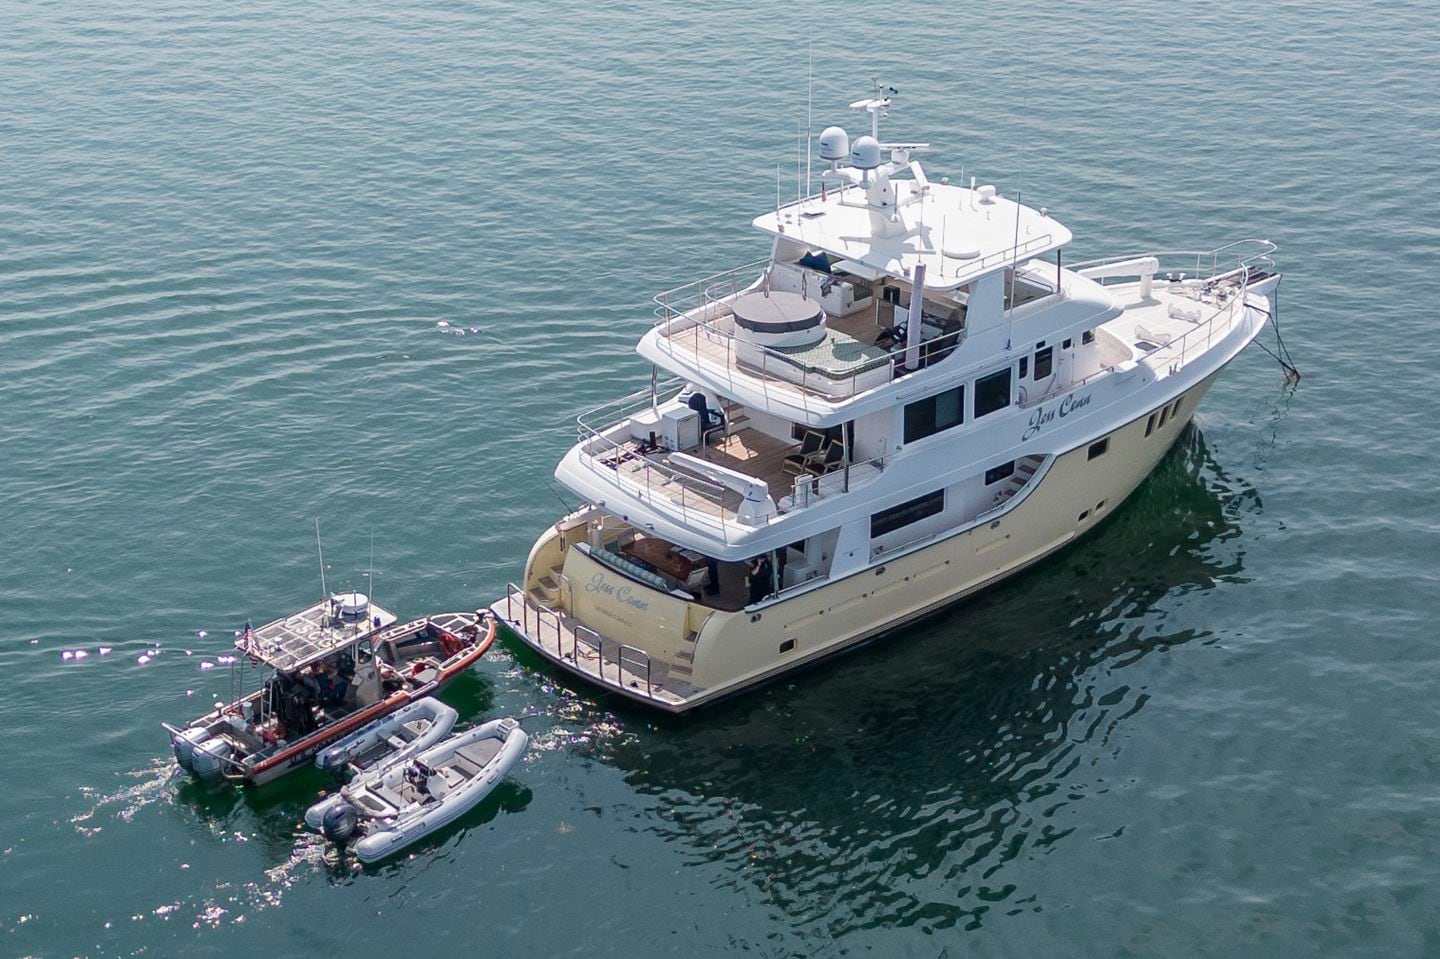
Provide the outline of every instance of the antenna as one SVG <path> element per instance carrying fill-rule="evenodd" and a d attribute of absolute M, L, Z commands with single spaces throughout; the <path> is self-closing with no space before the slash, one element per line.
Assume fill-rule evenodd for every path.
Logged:
<path fill-rule="evenodd" d="M 813 37 L 809 42 L 809 60 L 807 102 L 806 139 L 805 182 L 805 196 L 809 196 L 811 189 L 811 157 L 813 152 L 811 146 L 811 137 L 813 129 Z"/>
<path fill-rule="evenodd" d="M 315 524 L 317 540 L 317 551 L 319 555 L 320 569 L 320 574 L 322 585 L 322 599 L 327 599 L 329 595 L 326 589 L 323 556 L 323 548 L 321 544 L 320 523 L 318 516 L 315 519 Z"/>
<path fill-rule="evenodd" d="M 375 601 L 374 572 L 374 530 L 372 525 L 370 531 L 370 567 L 368 576 L 370 601 L 373 605 Z"/>
<path fill-rule="evenodd" d="M 1016 217 L 1014 245 L 1012 249 L 1012 264 L 1010 282 L 1010 307 L 1007 313 L 1007 321 L 1015 308 L 1014 298 L 1016 275 L 1018 271 L 1019 239 L 1021 216 L 1021 191 L 1017 190 L 1016 201 Z"/>
<path fill-rule="evenodd" d="M 802 142 L 799 135 L 799 131 L 797 131 L 797 202 L 803 200 L 805 195 L 802 191 L 803 184 L 801 179 L 802 175 L 802 163 L 800 151 L 804 149 Z"/>

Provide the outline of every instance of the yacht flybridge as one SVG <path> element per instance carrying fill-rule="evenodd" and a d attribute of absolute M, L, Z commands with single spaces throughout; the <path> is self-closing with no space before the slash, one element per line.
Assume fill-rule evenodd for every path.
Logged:
<path fill-rule="evenodd" d="M 869 132 L 852 140 L 839 126 L 821 133 L 819 189 L 753 220 L 773 241 L 769 258 L 659 294 L 656 322 L 637 349 L 655 367 L 648 387 L 579 416 L 577 441 L 559 464 L 555 477 L 587 504 L 548 528 L 532 547 L 522 579 L 491 607 L 525 643 L 560 668 L 642 703 L 681 713 L 895 629 L 1030 566 L 1074 540 L 1115 508 L 1157 464 L 1223 368 L 1264 328 L 1277 282 L 1267 241 L 1244 241 L 1203 253 L 1145 253 L 1077 264 L 1061 258 L 1072 233 L 1047 213 L 1002 196 L 992 185 L 931 180 L 917 158 L 926 144 L 881 142 L 879 124 L 892 102 L 880 95 L 850 105 L 869 116 Z"/>

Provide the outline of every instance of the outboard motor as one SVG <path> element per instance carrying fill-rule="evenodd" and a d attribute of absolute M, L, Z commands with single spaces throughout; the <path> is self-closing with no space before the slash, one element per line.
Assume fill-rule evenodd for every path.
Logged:
<path fill-rule="evenodd" d="M 232 746 L 222 738 L 207 739 L 195 747 L 192 756 L 192 771 L 204 781 L 212 782 L 223 778 L 224 768 L 232 753 Z"/>
<path fill-rule="evenodd" d="M 357 809 L 349 802 L 342 802 L 325 811 L 320 830 L 328 840 L 343 845 L 354 835 L 358 827 L 359 819 Z"/>
<path fill-rule="evenodd" d="M 172 737 L 171 744 L 178 764 L 185 770 L 190 772 L 194 772 L 194 753 L 196 748 L 211 736 L 205 728 L 189 728 L 181 731 L 176 735 Z"/>

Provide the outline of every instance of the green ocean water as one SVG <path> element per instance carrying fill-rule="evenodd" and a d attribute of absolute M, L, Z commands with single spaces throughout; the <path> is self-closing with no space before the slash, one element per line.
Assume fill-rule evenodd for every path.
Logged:
<path fill-rule="evenodd" d="M 0 956 L 556 955 L 963 956 L 1423 956 L 1440 954 L 1440 704 L 1437 362 L 1428 287 L 1440 262 L 1440 33 L 1424 5 L 1018 3 L 1001 6 L 420 3 L 0 2 L 0 849 Z M 211 792 L 173 773 L 161 722 L 188 718 L 227 690 L 225 669 L 202 670 L 241 623 L 275 617 L 319 598 L 313 519 L 325 529 L 326 576 L 408 614 L 486 604 L 518 576 L 533 537 L 564 508 L 550 478 L 581 410 L 649 382 L 633 344 L 648 326 L 652 293 L 766 254 L 748 220 L 793 187 L 811 50 L 816 126 L 862 123 L 845 109 L 878 76 L 902 91 L 886 129 L 935 144 L 929 176 L 977 176 L 1048 210 L 1077 234 L 1067 259 L 1267 237 L 1281 245 L 1280 325 L 1305 379 L 1291 389 L 1265 353 L 1250 350 L 1226 372 L 1159 471 L 1094 534 L 1039 568 L 922 627 L 684 721 L 660 720 L 566 683 L 512 648 L 498 649 L 447 695 L 466 721 L 519 715 L 534 745 L 510 781 L 462 823 L 379 868 L 352 872 L 297 824 L 325 778 L 307 773 L 261 793 Z"/>

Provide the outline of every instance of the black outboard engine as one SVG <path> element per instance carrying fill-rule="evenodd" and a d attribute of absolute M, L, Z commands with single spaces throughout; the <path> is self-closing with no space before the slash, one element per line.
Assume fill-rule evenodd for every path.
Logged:
<path fill-rule="evenodd" d="M 359 817 L 356 808 L 349 803 L 342 802 L 326 811 L 322 821 L 322 833 L 328 840 L 340 844 L 346 843 L 355 833 L 358 827 Z"/>

